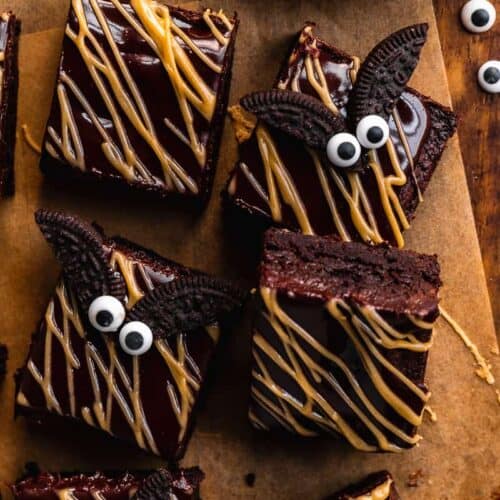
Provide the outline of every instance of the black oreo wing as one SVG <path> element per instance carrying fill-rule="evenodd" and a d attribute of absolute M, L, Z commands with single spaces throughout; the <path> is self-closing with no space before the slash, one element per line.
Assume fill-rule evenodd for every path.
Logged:
<path fill-rule="evenodd" d="M 160 500 L 168 498 L 173 494 L 172 486 L 173 480 L 172 474 L 166 469 L 162 468 L 152 474 L 145 479 L 140 487 L 133 497 L 133 500 Z"/>
<path fill-rule="evenodd" d="M 387 120 L 392 112 L 397 101 L 404 90 L 418 62 L 421 50 L 427 38 L 428 24 L 424 23 L 404 28 L 392 34 L 377 45 L 369 54 L 359 69 L 355 83 L 349 97 L 348 114 L 350 122 L 354 128 L 363 117 L 372 114 L 378 115 Z"/>
<path fill-rule="evenodd" d="M 184 277 L 157 287 L 134 306 L 127 316 L 127 321 L 142 321 L 150 327 L 155 337 L 166 337 L 181 332 L 193 331 L 200 327 L 207 326 L 220 320 L 228 314 L 237 309 L 243 304 L 246 294 L 226 281 L 205 275 L 199 274 L 191 276 Z"/>
<path fill-rule="evenodd" d="M 253 114 L 260 120 L 269 126 L 279 130 L 303 142 L 312 149 L 325 149 L 330 136 L 346 130 L 346 125 L 343 117 L 334 113 L 316 98 L 297 92 L 275 89 L 268 91 L 254 92 L 243 97 L 240 101 L 241 106 L 247 111 Z"/>
<path fill-rule="evenodd" d="M 87 310 L 92 300 L 101 295 L 112 295 L 121 301 L 126 297 L 126 285 L 120 273 L 113 271 L 109 264 L 108 253 L 103 244 L 103 236 L 95 227 L 74 216 L 61 212 L 40 209 L 35 214 L 35 219 L 48 243 L 52 246 L 56 257 L 62 266 L 64 275 L 70 284 L 81 307 Z"/>

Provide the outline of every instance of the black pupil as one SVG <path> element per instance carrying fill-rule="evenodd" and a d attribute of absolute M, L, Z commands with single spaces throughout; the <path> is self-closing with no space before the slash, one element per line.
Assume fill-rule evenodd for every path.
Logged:
<path fill-rule="evenodd" d="M 375 144 L 382 140 L 384 135 L 383 131 L 380 127 L 376 126 L 372 126 L 374 127 L 370 127 L 367 133 L 367 137 L 370 142 Z"/>
<path fill-rule="evenodd" d="M 107 327 L 111 325 L 114 319 L 112 313 L 106 310 L 102 310 L 97 313 L 96 320 L 99 325 L 103 327 Z"/>
<path fill-rule="evenodd" d="M 132 350 L 137 350 L 141 348 L 143 346 L 144 342 L 143 336 L 138 332 L 133 331 L 128 334 L 125 339 L 125 342 L 128 348 Z"/>
<path fill-rule="evenodd" d="M 484 9 L 478 9 L 473 12 L 471 16 L 472 23 L 476 26 L 481 27 L 486 25 L 489 21 L 490 17 L 488 12 Z"/>
<path fill-rule="evenodd" d="M 486 82 L 490 84 L 494 84 L 498 82 L 500 79 L 500 69 L 493 67 L 489 67 L 484 73 L 484 78 Z"/>
<path fill-rule="evenodd" d="M 348 142 L 342 142 L 338 147 L 338 154 L 340 158 L 344 160 L 348 160 L 352 158 L 355 154 L 355 149 L 354 145 Z"/>

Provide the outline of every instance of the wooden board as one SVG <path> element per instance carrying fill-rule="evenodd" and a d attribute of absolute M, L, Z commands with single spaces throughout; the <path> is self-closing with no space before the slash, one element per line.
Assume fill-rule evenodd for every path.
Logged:
<path fill-rule="evenodd" d="M 500 174 L 500 96 L 486 93 L 480 89 L 476 82 L 478 68 L 485 62 L 499 57 L 498 48 L 500 44 L 500 22 L 496 22 L 488 32 L 475 35 L 468 32 L 463 28 L 459 20 L 459 13 L 465 0 L 434 0 L 437 21 L 449 83 L 449 87 L 454 107 L 461 118 L 458 125 L 466 173 L 491 301 L 497 334 L 500 330 L 500 204 L 500 184 L 497 180 Z"/>
<path fill-rule="evenodd" d="M 349 449 L 346 445 L 325 438 L 309 441 L 274 438 L 251 431 L 246 418 L 250 369 L 250 337 L 246 323 L 228 339 L 215 368 L 215 375 L 184 464 L 200 464 L 208 475 L 202 491 L 205 499 L 246 498 L 320 499 L 342 485 L 384 466 L 393 472 L 405 499 L 485 499 L 498 485 L 499 435 L 499 407 L 494 391 L 475 375 L 471 355 L 443 321 L 438 324 L 435 344 L 430 355 L 429 382 L 433 395 L 431 402 L 439 417 L 436 423 L 426 422 L 421 430 L 424 439 L 417 448 L 400 455 L 367 455 Z M 226 129 L 213 196 L 207 211 L 198 218 L 155 202 L 139 205 L 119 199 L 70 190 L 62 192 L 42 179 L 37 167 L 38 157 L 20 139 L 17 151 L 17 197 L 0 204 L 0 297 L 4 298 L 0 308 L 1 340 L 8 343 L 11 353 L 8 380 L 1 387 L 0 432 L 0 481 L 13 481 L 27 460 L 37 460 L 43 468 L 55 470 L 85 470 L 147 467 L 161 462 L 92 431 L 61 428 L 58 434 L 29 428 L 25 420 L 12 421 L 14 384 L 11 377 L 26 355 L 30 335 L 43 312 L 59 271 L 57 264 L 33 222 L 33 211 L 38 207 L 62 208 L 99 221 L 111 234 L 119 233 L 178 261 L 233 278 L 251 274 L 246 270 L 242 249 L 225 229 L 218 195 L 236 158 L 236 145 L 229 125 Z M 431 24 L 430 37 L 412 85 L 448 105 L 450 100 L 431 0 L 414 0 L 409 10 L 404 0 L 351 1 L 222 0 L 219 4 L 227 10 L 238 10 L 242 21 L 235 62 L 231 101 L 251 90 L 269 87 L 294 33 L 306 19 L 319 21 L 324 37 L 349 52 L 364 56 L 377 40 L 404 25 L 427 20 Z M 443 304 L 464 327 L 486 356 L 496 344 L 490 306 L 458 140 L 453 138 L 427 192 L 407 239 L 409 248 L 439 254 L 443 272 Z M 36 139 L 41 139 L 52 93 L 67 0 L 44 0 L 46 10 L 18 2 L 25 15 L 25 25 L 34 32 L 22 37 L 19 124 L 28 123 Z M 406 488 L 407 475 L 421 468 L 424 478 L 419 488 Z M 250 472 L 257 474 L 253 489 L 245 485 L 244 475 Z M 497 372 L 500 363 L 491 359 Z M 0 8 L 7 8 L 7 2 L 0 1 Z"/>

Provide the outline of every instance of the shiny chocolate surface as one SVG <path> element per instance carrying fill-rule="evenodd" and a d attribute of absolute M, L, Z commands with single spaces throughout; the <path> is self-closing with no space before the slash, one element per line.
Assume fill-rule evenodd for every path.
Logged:
<path fill-rule="evenodd" d="M 237 27 L 237 19 L 228 20 L 231 30 L 216 13 L 208 16 L 213 28 L 209 26 L 202 13 L 171 7 L 165 11 L 172 28 L 168 29 L 159 22 L 151 28 L 145 25 L 129 0 L 97 1 L 98 9 L 94 8 L 89 0 L 77 0 L 70 10 L 50 117 L 48 121 L 41 166 L 44 171 L 51 172 L 51 167 L 59 167 L 56 175 L 64 175 L 61 164 L 86 178 L 114 180 L 166 196 L 172 194 L 205 198 L 211 186 L 223 119 L 222 113 L 229 89 L 232 58 Z M 193 187 L 168 184 L 165 164 L 175 164 L 189 177 Z M 184 105 L 192 121 L 195 146 L 204 149 L 205 157 L 196 157 L 185 118 L 181 110 Z M 211 95 L 213 111 L 204 115 L 195 104 L 205 92 Z M 118 156 L 132 171 L 126 175 L 113 164 Z M 85 45 L 92 48 L 87 55 L 73 38 L 85 35 Z M 70 139 L 66 149 L 62 139 L 67 120 L 70 124 Z M 174 44 L 175 59 L 170 59 L 168 44 Z M 70 118 L 63 116 L 66 104 L 70 111 Z M 81 143 L 82 159 L 78 158 L 78 142 Z M 154 40 L 154 29 L 164 30 Z M 215 31 L 225 40 L 224 44 L 217 39 Z M 82 17 L 78 17 L 76 6 L 82 11 Z M 81 27 L 84 18 L 88 32 Z M 112 80 L 110 73 L 117 75 L 117 80 Z M 110 147 L 114 150 L 110 153 L 105 150 Z M 189 95 L 185 101 L 183 91 Z"/>

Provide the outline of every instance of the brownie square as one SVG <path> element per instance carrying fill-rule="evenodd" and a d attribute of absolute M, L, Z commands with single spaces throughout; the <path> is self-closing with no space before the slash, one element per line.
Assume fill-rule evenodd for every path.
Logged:
<path fill-rule="evenodd" d="M 333 167 L 323 156 L 307 149 L 305 145 L 286 134 L 259 122 L 253 125 L 238 107 L 230 108 L 239 142 L 239 159 L 227 185 L 225 196 L 230 207 L 237 208 L 236 212 L 250 215 L 250 220 L 285 227 L 308 234 L 335 234 L 346 240 L 360 240 L 374 243 L 389 242 L 403 247 L 403 231 L 407 229 L 446 145 L 456 126 L 456 119 L 451 110 L 408 87 L 397 102 L 396 107 L 389 120 L 390 139 L 385 146 L 377 150 L 378 167 L 374 167 L 364 158 L 364 167 L 359 173 Z M 318 99 L 331 110 L 338 110 L 343 116 L 347 116 L 347 107 L 354 80 L 360 63 L 358 58 L 349 55 L 323 41 L 314 34 L 314 24 L 307 24 L 300 34 L 278 75 L 275 88 L 300 92 Z"/>
<path fill-rule="evenodd" d="M 327 498 L 326 500 L 353 500 L 357 499 L 364 500 L 368 499 L 379 500 L 401 500 L 395 485 L 394 480 L 388 471 L 380 471 L 371 474 L 360 481 L 347 487 Z"/>
<path fill-rule="evenodd" d="M 424 381 L 427 356 L 432 340 L 432 328 L 438 317 L 439 266 L 436 257 L 398 249 L 385 245 L 373 246 L 358 242 L 342 242 L 330 237 L 310 236 L 273 228 L 266 232 L 265 237 L 253 337 L 254 362 L 249 417 L 255 428 L 269 431 L 284 430 L 297 435 L 309 437 L 324 433 L 342 437 L 357 449 L 365 451 L 400 451 L 420 441 L 415 429 L 422 422 L 424 407 L 430 395 Z"/>
<path fill-rule="evenodd" d="M 171 460 L 179 459 L 183 454 L 193 428 L 195 407 L 219 339 L 222 321 L 241 304 L 243 295 L 228 283 L 182 266 L 120 238 L 108 238 L 97 228 L 73 216 L 57 212 L 38 211 L 37 221 L 63 267 L 63 275 L 57 286 L 38 329 L 34 335 L 25 365 L 19 372 L 15 412 L 36 421 L 51 420 L 55 417 L 62 417 L 97 428 L 114 437 L 133 443 L 144 450 Z"/>
<path fill-rule="evenodd" d="M 4 12 L 0 17 L 0 197 L 14 195 L 14 159 L 16 135 L 18 80 L 18 45 L 20 30 L 20 22 L 12 12 Z"/>
<path fill-rule="evenodd" d="M 131 187 L 164 197 L 187 199 L 202 203 L 208 200 L 215 171 L 230 83 L 234 47 L 238 23 L 236 15 L 229 17 L 222 11 L 191 11 L 148 0 L 74 0 L 71 6 L 65 33 L 52 106 L 43 143 L 43 152 L 40 165 L 43 171 L 63 180 L 73 173 L 78 178 Z"/>
<path fill-rule="evenodd" d="M 199 487 L 204 477 L 203 471 L 196 467 L 186 469 L 175 469 L 171 470 L 163 468 L 153 472 L 144 472 L 108 473 L 96 472 L 92 474 L 75 473 L 71 474 L 43 472 L 23 478 L 10 487 L 16 500 L 42 500 L 58 498 L 68 498 L 80 500 L 92 500 L 97 498 L 101 500 L 147 500 L 162 499 L 195 500 L 199 498 Z"/>

